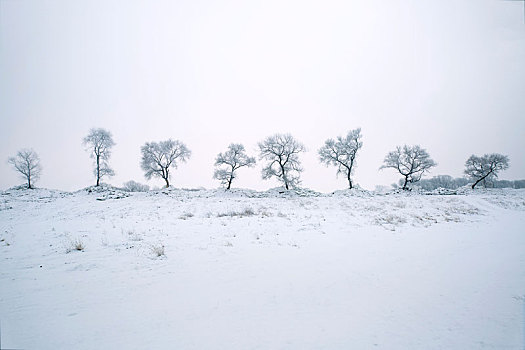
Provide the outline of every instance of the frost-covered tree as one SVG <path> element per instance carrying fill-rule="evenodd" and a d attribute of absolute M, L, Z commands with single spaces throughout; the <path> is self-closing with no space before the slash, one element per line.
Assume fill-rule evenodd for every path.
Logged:
<path fill-rule="evenodd" d="M 420 180 L 423 174 L 433 167 L 437 165 L 430 157 L 426 150 L 417 145 L 411 146 L 406 145 L 402 146 L 397 146 L 395 150 L 388 153 L 384 160 L 384 164 L 379 169 L 390 168 L 396 169 L 404 178 L 402 189 L 406 191 L 408 183 L 414 183 Z"/>
<path fill-rule="evenodd" d="M 92 128 L 87 136 L 83 139 L 83 143 L 86 148 L 86 150 L 90 152 L 90 157 L 94 159 L 94 169 L 93 171 L 96 178 L 96 186 L 99 186 L 103 176 L 114 176 L 114 171 L 109 166 L 109 159 L 111 155 L 111 149 L 115 144 L 113 140 L 112 135 L 109 131 L 101 128 Z"/>
<path fill-rule="evenodd" d="M 42 168 L 40 164 L 40 160 L 38 154 L 32 149 L 23 149 L 18 151 L 16 155 L 8 159 L 8 163 L 12 164 L 15 169 L 27 182 L 27 188 L 33 188 L 33 183 L 37 181 L 42 173 Z"/>
<path fill-rule="evenodd" d="M 143 145 L 141 149 L 142 155 L 141 167 L 145 172 L 145 177 L 148 179 L 155 177 L 163 178 L 166 183 L 166 187 L 170 187 L 170 168 L 177 168 L 179 162 L 184 162 L 191 157 L 191 151 L 187 148 L 185 144 L 177 140 L 170 140 L 158 142 L 148 142 Z"/>
<path fill-rule="evenodd" d="M 254 157 L 250 157 L 246 154 L 244 146 L 241 144 L 233 144 L 233 143 L 228 146 L 228 150 L 226 152 L 217 154 L 215 165 L 217 168 L 214 173 L 214 178 L 220 180 L 222 184 L 226 186 L 226 189 L 230 189 L 233 180 L 236 176 L 235 174 L 236 170 L 244 166 L 251 167 L 255 165 L 256 161 Z"/>
<path fill-rule="evenodd" d="M 260 152 L 259 157 L 270 162 L 262 169 L 262 179 L 268 179 L 275 176 L 281 182 L 282 182 L 287 190 L 291 187 L 297 186 L 300 182 L 300 174 L 303 170 L 299 159 L 298 154 L 305 151 L 304 145 L 297 141 L 289 134 L 277 134 L 268 137 L 263 141 L 258 144 Z"/>
<path fill-rule="evenodd" d="M 145 184 L 142 184 L 132 180 L 129 181 L 123 184 L 123 189 L 130 192 L 145 192 L 149 191 L 149 186 Z"/>
<path fill-rule="evenodd" d="M 350 190 L 353 186 L 351 177 L 355 164 L 355 160 L 358 150 L 362 147 L 361 136 L 361 129 L 359 128 L 350 131 L 345 137 L 339 136 L 337 140 L 331 139 L 326 140 L 324 146 L 320 148 L 318 152 L 321 163 L 323 163 L 327 166 L 332 165 L 337 167 L 337 174 L 344 174 L 348 182 Z"/>
<path fill-rule="evenodd" d="M 508 156 L 497 154 L 486 154 L 480 157 L 473 155 L 469 157 L 465 164 L 465 169 L 464 173 L 473 180 L 472 188 L 473 190 L 478 183 L 483 182 L 486 188 L 487 181 L 497 178 L 499 172 L 508 168 L 509 166 L 509 160 Z"/>

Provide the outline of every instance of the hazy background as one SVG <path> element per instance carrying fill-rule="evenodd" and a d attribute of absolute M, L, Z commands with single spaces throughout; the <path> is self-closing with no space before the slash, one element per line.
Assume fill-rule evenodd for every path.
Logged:
<path fill-rule="evenodd" d="M 93 184 L 92 161 L 80 142 L 92 126 L 110 129 L 116 143 L 110 163 L 117 175 L 104 181 L 118 186 L 130 179 L 145 182 L 139 163 L 142 143 L 170 138 L 182 140 L 194 152 L 191 160 L 173 172 L 172 184 L 176 187 L 216 187 L 220 184 L 212 178 L 214 157 L 232 142 L 243 142 L 250 155 L 256 155 L 257 142 L 275 132 L 290 132 L 309 149 L 301 158 L 304 166 L 303 185 L 323 192 L 346 187 L 345 178 L 335 178 L 335 168 L 326 168 L 317 161 L 317 150 L 325 140 L 361 126 L 364 145 L 358 157 L 355 179 L 362 187 L 373 189 L 375 185 L 389 185 L 400 177 L 391 169 L 378 171 L 387 152 L 399 144 L 421 144 L 439 164 L 430 175 L 445 174 L 461 177 L 465 161 L 470 155 L 496 152 L 510 155 L 511 168 L 502 174 L 503 179 L 525 178 L 525 31 L 523 2 L 495 0 L 276 1 L 146 1 L 0 0 L 0 189 L 23 183 L 6 162 L 19 148 L 32 147 L 39 153 L 44 169 L 37 186 L 73 190 Z M 234 187 L 264 189 L 276 186 L 277 182 L 260 180 L 260 164 L 254 169 L 241 169 Z M 148 184 L 162 186 L 162 181 L 152 180 Z"/>

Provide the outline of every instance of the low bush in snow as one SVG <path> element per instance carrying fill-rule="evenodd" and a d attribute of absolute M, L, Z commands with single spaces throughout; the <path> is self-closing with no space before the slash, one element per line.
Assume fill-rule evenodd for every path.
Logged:
<path fill-rule="evenodd" d="M 165 248 L 163 244 L 153 244 L 150 246 L 150 250 L 152 254 L 156 257 L 161 257 L 165 256 Z"/>
<path fill-rule="evenodd" d="M 66 253 L 69 253 L 73 251 L 84 251 L 85 247 L 85 245 L 83 241 L 79 238 L 77 238 L 75 239 L 70 241 L 67 247 L 66 248 Z"/>

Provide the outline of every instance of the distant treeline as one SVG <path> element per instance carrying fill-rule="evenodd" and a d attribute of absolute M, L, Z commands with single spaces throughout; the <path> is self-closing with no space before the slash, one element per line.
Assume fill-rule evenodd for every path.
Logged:
<path fill-rule="evenodd" d="M 432 191 L 438 188 L 452 189 L 456 189 L 468 185 L 473 181 L 467 178 L 463 177 L 454 178 L 448 175 L 439 175 L 428 179 L 421 179 L 418 183 L 417 181 L 417 186 L 424 190 Z M 525 180 L 489 180 L 482 184 L 488 188 L 512 188 L 516 189 L 525 188 Z M 398 188 L 397 183 L 392 186 Z M 402 187 L 402 182 L 398 185 Z"/>

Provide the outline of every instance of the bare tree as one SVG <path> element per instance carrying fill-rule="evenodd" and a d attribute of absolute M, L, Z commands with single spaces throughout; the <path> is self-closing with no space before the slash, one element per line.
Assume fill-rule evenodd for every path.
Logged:
<path fill-rule="evenodd" d="M 291 187 L 297 186 L 300 182 L 300 174 L 303 170 L 299 160 L 298 154 L 305 151 L 304 145 L 297 141 L 289 134 L 276 134 L 267 138 L 258 144 L 260 152 L 259 159 L 265 159 L 270 162 L 262 169 L 262 179 L 268 179 L 275 176 L 278 180 L 282 182 L 287 190 Z"/>
<path fill-rule="evenodd" d="M 17 152 L 16 156 L 8 158 L 8 163 L 12 164 L 16 171 L 20 173 L 22 177 L 27 181 L 27 188 L 32 189 L 33 187 L 33 183 L 38 180 L 41 174 L 42 170 L 39 157 L 36 152 L 32 149 L 23 149 Z"/>
<path fill-rule="evenodd" d="M 353 188 L 351 177 L 355 164 L 355 160 L 358 150 L 362 147 L 361 136 L 361 129 L 359 128 L 350 131 L 345 137 L 338 136 L 336 140 L 330 139 L 326 140 L 324 146 L 320 148 L 318 152 L 321 163 L 323 163 L 327 166 L 332 165 L 337 167 L 337 174 L 343 173 L 347 179 L 350 189 Z"/>
<path fill-rule="evenodd" d="M 240 168 L 245 166 L 252 167 L 255 165 L 256 161 L 254 157 L 249 157 L 245 152 L 245 147 L 241 144 L 233 144 L 233 143 L 228 146 L 228 150 L 226 152 L 218 154 L 216 159 L 215 166 L 219 168 L 214 171 L 214 178 L 220 180 L 223 185 L 226 185 L 226 189 L 230 189 L 233 180 L 236 176 L 235 171 Z"/>
<path fill-rule="evenodd" d="M 395 151 L 388 153 L 384 160 L 384 164 L 379 169 L 388 168 L 394 168 L 404 177 L 402 189 L 406 191 L 408 183 L 414 183 L 420 180 L 423 174 L 433 167 L 437 165 L 430 157 L 426 150 L 417 145 L 411 146 L 405 145 L 402 147 L 398 146 Z"/>
<path fill-rule="evenodd" d="M 94 174 L 96 178 L 96 186 L 99 186 L 103 176 L 114 176 L 114 171 L 109 166 L 109 159 L 111 155 L 111 149 L 115 144 L 109 131 L 101 128 L 92 128 L 87 136 L 83 139 L 83 143 L 87 150 L 90 151 L 90 157 L 94 159 Z"/>
<path fill-rule="evenodd" d="M 177 140 L 172 140 L 170 139 L 166 141 L 156 142 L 148 142 L 142 146 L 141 150 L 142 154 L 141 168 L 145 171 L 145 178 L 150 179 L 153 177 L 161 177 L 166 183 L 166 187 L 170 187 L 170 167 L 177 168 L 177 162 L 185 162 L 191 155 L 191 151 L 181 142 Z"/>
<path fill-rule="evenodd" d="M 477 184 L 483 181 L 485 188 L 486 186 L 486 181 L 497 178 L 498 172 L 507 169 L 509 166 L 509 160 L 508 156 L 497 154 L 486 154 L 480 157 L 473 155 L 469 157 L 465 164 L 465 174 L 475 181 L 472 185 L 473 190 Z"/>

